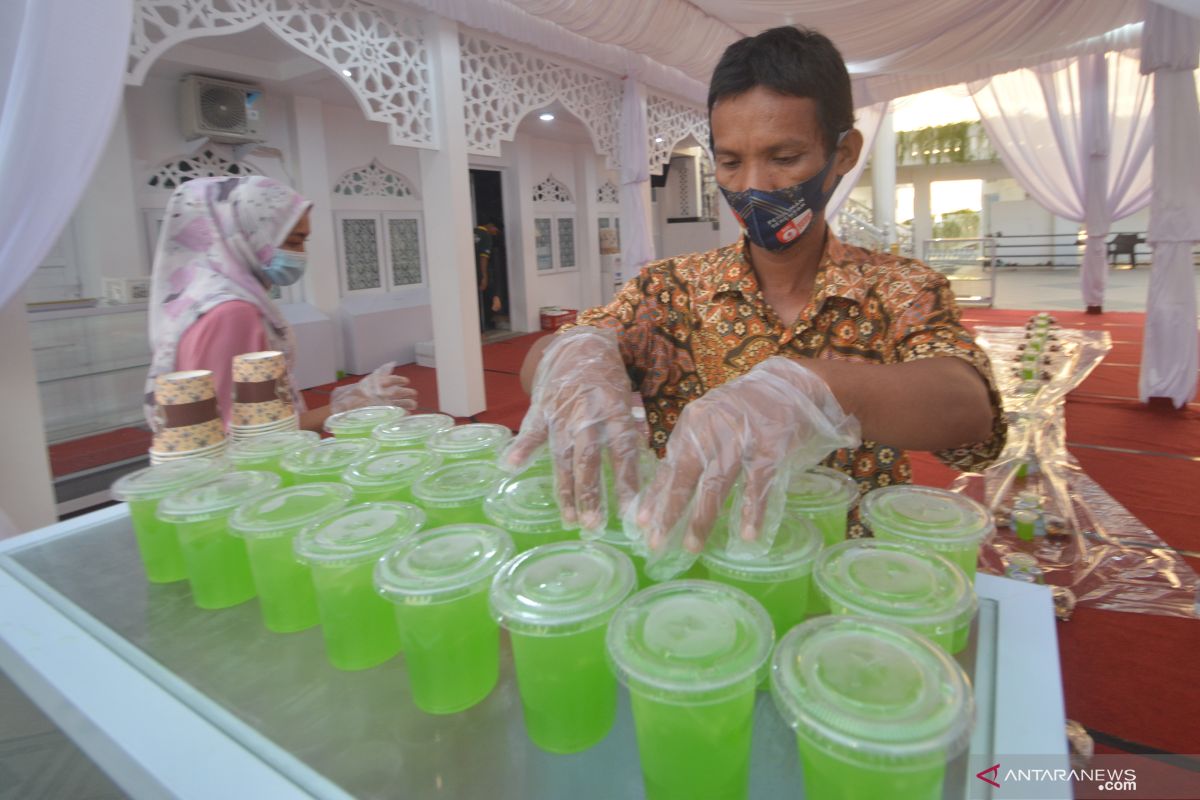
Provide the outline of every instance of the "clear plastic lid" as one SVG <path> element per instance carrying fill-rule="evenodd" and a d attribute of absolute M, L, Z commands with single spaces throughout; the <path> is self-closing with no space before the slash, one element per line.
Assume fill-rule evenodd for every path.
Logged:
<path fill-rule="evenodd" d="M 268 538 L 291 534 L 326 515 L 344 508 L 353 499 L 353 492 L 349 487 L 332 483 L 312 483 L 276 490 L 239 506 L 230 517 L 229 526 L 232 533 L 248 538 Z"/>
<path fill-rule="evenodd" d="M 413 496 L 421 503 L 434 508 L 456 507 L 475 502 L 481 502 L 508 474 L 498 466 L 486 461 L 462 461 L 443 466 L 426 475 L 412 485 Z"/>
<path fill-rule="evenodd" d="M 281 478 L 274 473 L 244 470 L 228 472 L 207 482 L 187 487 L 167 496 L 158 504 L 157 515 L 161 520 L 176 523 L 202 522 L 225 516 L 243 503 L 278 488 Z"/>
<path fill-rule="evenodd" d="M 294 542 L 294 551 L 300 559 L 315 565 L 330 566 L 349 566 L 377 559 L 400 541 L 414 534 L 425 524 L 426 516 L 423 510 L 409 503 L 387 501 L 353 505 L 317 520 L 299 533 Z"/>
<path fill-rule="evenodd" d="M 321 436 L 314 431 L 292 430 L 258 436 L 231 443 L 227 452 L 229 460 L 236 464 L 256 462 L 279 457 L 288 452 L 316 444 Z"/>
<path fill-rule="evenodd" d="M 380 559 L 375 571 L 375 584 L 380 593 L 398 603 L 440 603 L 453 601 L 487 589 L 497 571 L 512 555 L 515 548 L 507 532 L 493 526 L 478 524 L 460 524 L 422 531 L 406 539 Z"/>
<path fill-rule="evenodd" d="M 564 635 L 592 628 L 606 621 L 611 613 L 636 587 L 636 573 L 628 557 L 610 546 L 594 542 L 570 541 L 543 545 L 524 552 L 504 565 L 494 578 L 489 595 L 490 608 L 497 620 L 509 630 L 532 635 Z"/>
<path fill-rule="evenodd" d="M 858 484 L 853 478 L 838 470 L 821 466 L 817 466 L 792 475 L 787 492 L 787 504 L 794 508 L 813 513 L 844 507 L 849 509 L 859 497 Z"/>
<path fill-rule="evenodd" d="M 552 475 L 539 472 L 523 472 L 517 476 L 508 478 L 495 487 L 484 501 L 484 510 L 489 519 L 497 525 L 510 531 L 521 533 L 547 533 L 562 530 L 563 526 Z"/>
<path fill-rule="evenodd" d="M 964 495 L 945 490 L 922 486 L 902 485 L 874 489 L 862 499 L 860 512 L 863 520 L 873 532 L 880 528 L 887 532 L 907 538 L 942 543 L 979 541 L 993 526 L 992 517 L 985 507 Z"/>
<path fill-rule="evenodd" d="M 207 459 L 190 459 L 151 466 L 126 475 L 117 480 L 110 489 L 113 498 L 119 501 L 130 501 L 159 500 L 187 486 L 208 481 L 222 474 L 226 468 L 219 460 Z"/>
<path fill-rule="evenodd" d="M 325 431 L 335 435 L 355 434 L 364 436 L 368 435 L 379 425 L 396 421 L 405 416 L 407 412 L 402 407 L 382 405 L 384 406 L 367 406 L 354 409 L 329 416 L 324 423 Z"/>
<path fill-rule="evenodd" d="M 445 458 L 453 458 L 486 451 L 491 451 L 497 454 L 505 447 L 512 438 L 512 432 L 503 425 L 484 423 L 471 423 L 442 430 L 430 436 L 426 443 L 428 449 L 441 455 Z"/>
<path fill-rule="evenodd" d="M 712 581 L 684 580 L 660 584 L 641 591 L 620 607 L 609 623 L 606 645 L 617 676 L 626 684 L 636 684 L 640 694 L 657 694 L 678 702 L 709 700 L 726 692 L 742 690 L 748 678 L 753 685 L 771 650 L 774 636 L 771 620 L 761 605 L 743 591 Z"/>
<path fill-rule="evenodd" d="M 371 488 L 397 486 L 409 486 L 427 473 L 437 469 L 441 464 L 441 459 L 435 454 L 422 450 L 403 450 L 375 453 L 348 466 L 342 476 L 342 480 L 350 486 L 360 488 Z"/>
<path fill-rule="evenodd" d="M 423 444 L 431 435 L 454 426 L 454 420 L 450 415 L 432 413 L 426 414 L 412 415 L 378 425 L 372 431 L 372 438 L 384 444 L 414 446 Z"/>
<path fill-rule="evenodd" d="M 786 517 L 782 522 L 770 549 L 766 554 L 749 559 L 731 558 L 727 551 L 726 542 L 729 535 L 727 515 L 723 515 L 718 521 L 701 556 L 701 560 L 708 569 L 731 578 L 754 582 L 782 581 L 810 574 L 816 558 L 824 544 L 823 535 L 813 523 L 804 517 Z"/>
<path fill-rule="evenodd" d="M 313 445 L 285 453 L 280 460 L 281 467 L 290 472 L 302 475 L 327 473 L 335 470 L 340 471 L 352 463 L 373 453 L 377 447 L 375 443 L 368 439 L 325 439 Z"/>
<path fill-rule="evenodd" d="M 872 761 L 929 756 L 943 762 L 955 758 L 968 745 L 974 720 L 974 705 L 969 682 L 961 667 L 929 640 L 893 623 L 847 616 L 826 616 L 807 621 L 787 632 L 772 657 L 771 690 L 779 712 L 794 729 L 831 747 L 852 753 L 855 761 Z"/>
<path fill-rule="evenodd" d="M 937 553 L 914 544 L 866 539 L 854 539 L 839 543 L 822 552 L 817 558 L 815 579 L 819 588 L 837 604 L 848 608 L 852 614 L 886 618 L 905 625 L 934 625 L 968 620 L 973 616 L 978 604 L 973 588 L 961 568 Z"/>

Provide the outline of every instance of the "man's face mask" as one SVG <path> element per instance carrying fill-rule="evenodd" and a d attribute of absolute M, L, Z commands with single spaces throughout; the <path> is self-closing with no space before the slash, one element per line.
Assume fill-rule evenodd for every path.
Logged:
<path fill-rule="evenodd" d="M 749 240 L 754 244 L 766 250 L 781 251 L 795 243 L 809 227 L 814 217 L 823 211 L 840 179 L 840 175 L 829 193 L 823 192 L 823 185 L 837 155 L 836 148 L 820 172 L 806 181 L 778 190 L 768 191 L 751 188 L 738 192 L 728 190 L 722 186 L 721 190 Z M 839 145 L 847 132 L 842 132 L 836 141 Z"/>
<path fill-rule="evenodd" d="M 263 273 L 272 284 L 279 286 L 286 286 L 294 284 L 303 276 L 307 263 L 307 257 L 306 253 L 280 249 L 276 249 L 272 258 L 263 268 Z"/>

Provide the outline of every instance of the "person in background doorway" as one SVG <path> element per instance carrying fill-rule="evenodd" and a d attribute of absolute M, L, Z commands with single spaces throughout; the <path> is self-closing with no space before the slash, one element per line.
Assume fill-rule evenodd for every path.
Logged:
<path fill-rule="evenodd" d="M 494 221 L 488 220 L 474 228 L 474 241 L 478 283 L 480 323 L 480 332 L 488 331 L 490 314 L 501 312 L 502 306 L 497 279 L 494 256 L 496 238 L 502 231 Z"/>
<path fill-rule="evenodd" d="M 219 410 L 227 427 L 232 409 L 232 358 L 243 353 L 271 350 L 283 351 L 288 365 L 288 386 L 303 429 L 321 430 L 328 414 L 372 404 L 389 404 L 416 409 L 416 394 L 403 376 L 373 374 L 357 384 L 336 388 L 330 405 L 306 410 L 294 378 L 295 351 L 293 333 L 270 295 L 271 287 L 291 285 L 303 276 L 307 262 L 304 244 L 309 235 L 311 202 L 280 182 L 261 176 L 197 178 L 178 187 L 169 200 L 154 259 L 148 328 L 154 353 L 146 384 L 145 411 L 152 428 L 156 427 L 154 408 L 154 378 L 166 372 L 205 369 L 213 372 Z"/>

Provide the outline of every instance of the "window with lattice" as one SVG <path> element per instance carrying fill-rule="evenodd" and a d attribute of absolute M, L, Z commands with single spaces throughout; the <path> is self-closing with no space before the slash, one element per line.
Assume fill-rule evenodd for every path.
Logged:
<path fill-rule="evenodd" d="M 343 174 L 335 186 L 334 193 L 338 195 L 354 197 L 396 198 L 407 199 L 419 197 L 416 190 L 407 177 L 400 173 L 389 169 L 373 159 L 368 165 L 350 170 Z"/>
<path fill-rule="evenodd" d="M 550 175 L 540 183 L 535 186 L 532 199 L 536 203 L 573 203 L 573 198 L 571 192 L 565 184 Z"/>
<path fill-rule="evenodd" d="M 343 294 L 363 292 L 390 292 L 422 287 L 425 283 L 425 263 L 420 214 L 416 212 L 346 212 L 335 213 L 335 229 L 338 247 L 339 269 Z"/>
<path fill-rule="evenodd" d="M 235 161 L 224 157 L 210 149 L 206 149 L 189 156 L 175 156 L 161 163 L 155 170 L 147 182 L 150 187 L 168 190 L 173 190 L 185 183 L 196 178 L 209 177 L 258 175 L 262 173 L 255 167 L 245 162 Z"/>
<path fill-rule="evenodd" d="M 597 193 L 597 203 L 601 204 L 614 205 L 619 204 L 619 188 L 610 181 L 607 181 L 598 188 Z"/>

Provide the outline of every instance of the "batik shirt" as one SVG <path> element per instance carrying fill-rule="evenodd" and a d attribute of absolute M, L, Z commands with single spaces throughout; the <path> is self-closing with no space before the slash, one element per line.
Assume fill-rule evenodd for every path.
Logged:
<path fill-rule="evenodd" d="M 891 364 L 935 357 L 957 357 L 972 365 L 987 383 L 994 421 L 987 441 L 935 453 L 939 460 L 964 472 L 981 469 L 996 458 L 1005 444 L 1005 424 L 987 356 L 963 326 L 947 279 L 915 260 L 846 245 L 829 233 L 810 302 L 792 325 L 784 324 L 766 303 L 742 242 L 715 250 L 652 262 L 629 281 L 608 305 L 583 312 L 578 324 L 614 329 L 633 385 L 643 398 L 652 445 L 662 458 L 670 435 L 685 405 L 713 388 L 744 374 L 767 357 L 822 358 L 867 363 Z M 878 487 L 911 482 L 911 468 L 905 451 L 866 440 L 858 448 L 835 451 L 825 463 L 855 478 L 861 494 Z M 862 534 L 858 524 L 852 525 L 852 535 Z"/>

